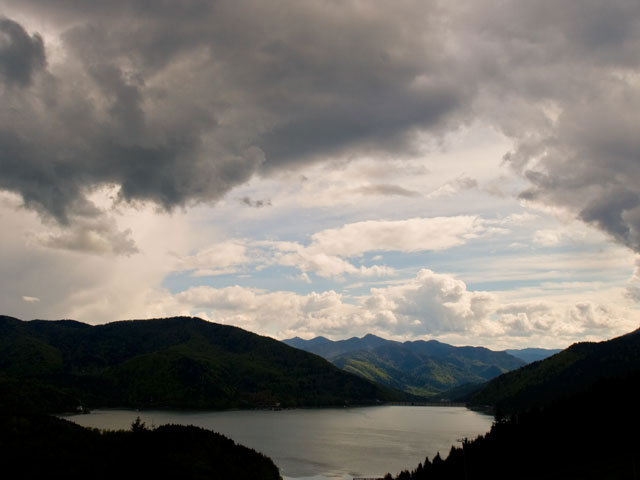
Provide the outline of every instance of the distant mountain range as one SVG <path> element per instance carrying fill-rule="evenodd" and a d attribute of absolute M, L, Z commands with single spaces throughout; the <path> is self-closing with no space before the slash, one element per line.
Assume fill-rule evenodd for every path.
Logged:
<path fill-rule="evenodd" d="M 541 349 L 512 350 L 513 354 L 506 352 L 494 351 L 481 347 L 456 347 L 433 340 L 427 341 L 408 341 L 403 343 L 382 338 L 369 334 L 361 338 L 355 337 L 345 340 L 333 341 L 321 336 L 307 341 L 297 337 L 283 341 L 287 344 L 320 355 L 346 371 L 354 373 L 372 381 L 413 394 L 433 398 L 451 397 L 448 391 L 457 396 L 466 390 L 458 391 L 459 387 L 468 384 L 481 384 L 505 372 L 521 367 L 532 359 L 536 359 L 558 352 Z"/>
<path fill-rule="evenodd" d="M 577 343 L 551 357 L 505 374 L 492 380 L 483 388 L 468 399 L 471 405 L 490 405 L 505 413 L 525 410 L 533 406 L 542 406 L 556 401 L 563 396 L 581 392 L 604 379 L 621 378 L 631 374 L 637 374 L 640 370 L 640 329 L 628 334 L 603 342 L 585 342 Z"/>
<path fill-rule="evenodd" d="M 532 348 L 527 348 L 523 349 L 513 349 L 505 350 L 505 352 L 528 363 L 531 363 L 537 361 L 542 360 L 562 351 L 561 349 L 554 349 Z"/>
<path fill-rule="evenodd" d="M 95 326 L 73 321 L 24 321 L 0 315 L 0 409 L 16 407 L 33 411 L 54 411 L 67 410 L 81 404 L 88 407 L 109 406 L 149 408 L 214 408 L 282 406 L 319 406 L 353 404 L 368 404 L 393 400 L 404 400 L 406 396 L 339 369 L 323 359 L 270 338 L 257 335 L 235 327 L 216 324 L 196 318 L 186 317 L 116 322 Z"/>

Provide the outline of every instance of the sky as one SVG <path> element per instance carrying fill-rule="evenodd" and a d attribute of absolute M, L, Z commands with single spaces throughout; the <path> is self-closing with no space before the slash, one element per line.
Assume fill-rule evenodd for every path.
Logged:
<path fill-rule="evenodd" d="M 496 349 L 530 347 L 563 348 L 577 341 L 606 339 L 636 329 L 640 324 L 640 7 L 638 0 L 476 0 L 472 2 L 343 0 L 306 1 L 118 0 L 0 0 L 0 313 L 24 319 L 73 319 L 93 324 L 125 319 L 193 315 L 278 338 L 325 336 L 340 339 L 372 333 L 397 340 L 434 339 L 458 345 L 481 345 Z"/>

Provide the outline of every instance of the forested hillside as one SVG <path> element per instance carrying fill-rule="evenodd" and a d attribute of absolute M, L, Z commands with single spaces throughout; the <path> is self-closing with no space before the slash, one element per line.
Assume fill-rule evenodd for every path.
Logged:
<path fill-rule="evenodd" d="M 187 480 L 216 479 L 252 480 L 256 479 L 276 480 L 280 478 L 278 469 L 268 457 L 242 446 L 219 434 L 193 426 L 166 425 L 150 430 L 142 423 L 134 423 L 131 431 L 105 432 L 84 428 L 70 422 L 46 415 L 24 414 L 13 414 L 3 411 L 0 415 L 0 448 L 3 471 L 9 476 L 4 478 L 23 479 L 56 478 L 70 480 L 129 478 L 178 478 Z"/>
<path fill-rule="evenodd" d="M 436 400 L 444 398 L 450 400 L 449 390 L 455 396 L 458 388 L 470 384 L 481 384 L 505 372 L 525 365 L 525 361 L 514 357 L 504 352 L 494 351 L 481 347 L 457 347 L 433 340 L 427 341 L 408 341 L 403 343 L 387 340 L 370 334 L 360 338 L 355 337 L 336 342 L 320 337 L 307 341 L 296 338 L 284 342 L 322 356 L 344 370 L 395 389 L 402 390 L 408 393 Z"/>
<path fill-rule="evenodd" d="M 341 370 L 319 357 L 238 328 L 187 317 L 116 322 L 95 326 L 73 321 L 22 321 L 8 317 L 0 317 L 0 406 L 28 404 L 41 411 L 64 410 L 77 407 L 116 406 L 154 408 L 210 408 L 363 404 L 402 399 L 402 395 Z"/>
<path fill-rule="evenodd" d="M 505 413 L 521 411 L 532 406 L 540 406 L 556 400 L 560 396 L 582 391 L 601 379 L 625 375 L 640 370 L 640 329 L 626 335 L 602 342 L 585 342 L 577 343 L 557 354 L 544 360 L 536 362 L 492 380 L 481 390 L 471 397 L 470 404 L 475 406 L 490 405 Z"/>

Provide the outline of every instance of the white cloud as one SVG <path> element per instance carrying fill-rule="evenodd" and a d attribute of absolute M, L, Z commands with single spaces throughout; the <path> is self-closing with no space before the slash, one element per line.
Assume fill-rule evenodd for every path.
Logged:
<path fill-rule="evenodd" d="M 450 217 L 414 218 L 405 220 L 389 221 L 372 220 L 347 224 L 340 228 L 324 230 L 313 235 L 309 251 L 321 251 L 328 254 L 346 257 L 351 257 L 372 251 L 393 251 L 410 252 L 443 250 L 466 243 L 470 239 L 476 237 L 483 232 L 483 221 L 475 216 L 456 216 Z"/>
<path fill-rule="evenodd" d="M 214 321 L 237 325 L 247 329 L 277 337 L 328 335 L 338 339 L 370 332 L 397 339 L 436 338 L 458 344 L 473 344 L 505 348 L 515 345 L 541 345 L 563 347 L 582 338 L 600 339 L 609 337 L 611 332 L 622 333 L 631 330 L 640 319 L 640 312 L 626 306 L 614 304 L 615 296 L 604 296 L 587 301 L 548 300 L 543 297 L 516 302 L 503 298 L 501 292 L 470 291 L 464 282 L 452 276 L 423 269 L 415 277 L 385 288 L 373 288 L 362 297 L 347 297 L 332 290 L 303 295 L 288 291 L 271 292 L 238 286 L 217 289 L 212 287 L 193 287 L 172 297 L 173 309 L 204 313 Z"/>
<path fill-rule="evenodd" d="M 550 247 L 555 246 L 561 243 L 561 237 L 559 233 L 555 231 L 549 230 L 540 230 L 535 232 L 533 238 L 533 242 L 541 246 L 546 247 Z"/>
<path fill-rule="evenodd" d="M 378 265 L 374 265 L 370 267 L 363 266 L 357 267 L 351 263 L 335 255 L 328 255 L 321 252 L 315 253 L 310 249 L 296 244 L 293 251 L 287 252 L 282 254 L 276 255 L 274 261 L 281 265 L 295 267 L 302 271 L 302 273 L 312 272 L 321 277 L 328 278 L 340 278 L 344 275 L 352 275 L 364 277 L 380 277 L 393 275 L 395 272 L 393 268 Z"/>
<path fill-rule="evenodd" d="M 245 264 L 250 261 L 245 243 L 240 240 L 228 240 L 228 241 L 212 244 L 192 255 L 180 258 L 175 265 L 175 269 L 179 271 L 192 271 L 192 277 L 198 277 L 220 275 L 235 273 L 239 265 Z"/>
<path fill-rule="evenodd" d="M 385 265 L 355 265 L 347 259 L 375 251 L 387 251 L 412 252 L 432 250 L 443 250 L 460 245 L 494 228 L 485 226 L 485 221 L 475 216 L 457 216 L 451 217 L 416 218 L 394 221 L 366 221 L 346 224 L 339 228 L 323 230 L 312 235 L 310 245 L 287 241 L 250 241 L 234 239 L 211 245 L 193 255 L 181 258 L 174 268 L 181 271 L 193 270 L 192 276 L 196 277 L 234 273 L 240 265 L 253 265 L 258 269 L 274 264 L 297 268 L 302 274 L 306 274 L 305 281 L 309 280 L 308 274 L 313 273 L 324 278 L 340 279 L 347 275 L 362 277 L 386 277 L 395 275 L 395 269 Z M 380 255 L 375 255 L 376 261 L 383 259 Z"/>
<path fill-rule="evenodd" d="M 26 295 L 21 297 L 24 302 L 30 303 L 39 302 L 40 300 L 39 298 L 31 296 L 26 296 Z"/>
<path fill-rule="evenodd" d="M 434 199 L 440 197 L 449 197 L 460 191 L 468 190 L 477 188 L 478 184 L 477 180 L 462 174 L 461 176 L 452 181 L 450 181 L 441 186 L 427 195 L 427 199 Z"/>

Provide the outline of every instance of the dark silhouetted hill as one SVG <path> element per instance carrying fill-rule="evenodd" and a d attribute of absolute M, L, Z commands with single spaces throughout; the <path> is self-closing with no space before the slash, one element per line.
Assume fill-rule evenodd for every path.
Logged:
<path fill-rule="evenodd" d="M 640 329 L 631 333 L 603 342 L 587 342 L 577 343 L 559 353 L 541 361 L 535 362 L 491 380 L 484 388 L 471 397 L 469 402 L 471 406 L 490 405 L 504 413 L 522 411 L 533 406 L 542 406 L 557 399 L 561 395 L 567 395 L 583 391 L 601 379 L 624 376 L 640 370 Z"/>
<path fill-rule="evenodd" d="M 525 480 L 570 480 L 637 479 L 640 475 L 640 412 L 637 399 L 637 386 L 640 382 L 640 370 L 625 375 L 599 379 L 584 390 L 566 396 L 560 393 L 542 408 L 534 408 L 497 419 L 489 432 L 475 439 L 465 439 L 460 445 L 453 447 L 444 460 L 439 454 L 418 465 L 414 470 L 401 472 L 395 479 L 400 480 L 463 480 L 470 479 Z M 385 479 L 393 479 L 390 474 Z"/>
<path fill-rule="evenodd" d="M 68 421 L 46 415 L 28 414 L 8 414 L 3 411 L 0 415 L 0 453 L 5 478 L 18 479 L 113 479 L 117 478 L 160 479 L 178 478 L 187 480 L 222 479 L 252 480 L 257 479 L 276 480 L 280 478 L 278 469 L 269 458 L 250 449 L 236 444 L 231 440 L 219 434 L 193 426 L 166 425 L 150 430 L 140 423 L 136 423 L 132 431 L 105 432 L 81 427 Z"/>

